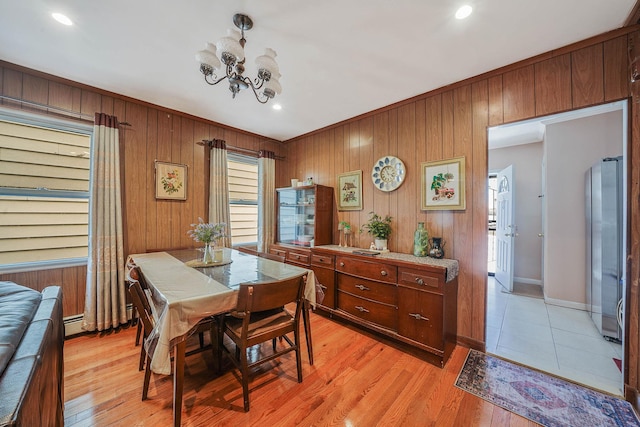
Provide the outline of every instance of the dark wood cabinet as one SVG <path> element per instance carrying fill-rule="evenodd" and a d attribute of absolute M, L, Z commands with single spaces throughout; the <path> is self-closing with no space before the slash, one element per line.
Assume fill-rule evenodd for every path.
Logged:
<path fill-rule="evenodd" d="M 306 186 L 281 188 L 276 189 L 276 207 L 277 211 L 276 220 L 276 243 L 269 247 L 269 252 L 285 258 L 285 262 L 313 270 L 320 286 L 324 290 L 325 297 L 320 306 L 329 309 L 335 309 L 335 292 L 334 255 L 327 255 L 313 258 L 310 248 L 316 245 L 324 245 L 332 243 L 333 213 L 333 188 L 320 185 L 310 185 Z"/>
<path fill-rule="evenodd" d="M 320 281 L 332 285 L 326 287 L 324 307 L 333 316 L 347 320 L 363 328 L 383 335 L 404 345 L 421 350 L 428 361 L 443 367 L 457 343 L 457 262 L 453 260 L 432 261 L 405 254 L 382 254 L 375 257 L 353 254 L 353 248 L 343 248 L 333 245 L 311 248 L 311 265 Z M 455 266 L 455 274 L 448 274 L 447 265 Z"/>
<path fill-rule="evenodd" d="M 280 188 L 276 189 L 276 205 L 277 209 L 276 224 L 276 243 L 308 248 L 317 245 L 324 245 L 332 243 L 333 188 L 320 185 Z"/>

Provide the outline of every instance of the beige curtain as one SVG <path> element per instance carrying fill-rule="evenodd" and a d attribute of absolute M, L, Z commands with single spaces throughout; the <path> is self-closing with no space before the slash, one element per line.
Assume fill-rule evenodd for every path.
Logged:
<path fill-rule="evenodd" d="M 257 248 L 258 252 L 268 252 L 269 247 L 275 240 L 274 234 L 275 220 L 275 155 L 273 152 L 264 150 L 259 153 L 258 168 L 259 183 L 258 196 L 258 239 Z"/>
<path fill-rule="evenodd" d="M 82 328 L 88 331 L 105 330 L 127 322 L 125 287 L 123 235 L 120 176 L 118 118 L 100 113 L 96 113 L 95 117 L 93 143 L 91 149 L 91 195 L 89 211 L 89 251 L 84 315 Z"/>
<path fill-rule="evenodd" d="M 227 236 L 218 243 L 226 247 L 231 247 L 231 230 L 229 200 L 228 175 L 227 154 L 226 144 L 225 140 L 215 139 L 206 142 L 211 149 L 210 158 L 210 184 L 209 207 L 209 222 L 216 223 L 224 223 L 227 225 L 226 230 Z"/>

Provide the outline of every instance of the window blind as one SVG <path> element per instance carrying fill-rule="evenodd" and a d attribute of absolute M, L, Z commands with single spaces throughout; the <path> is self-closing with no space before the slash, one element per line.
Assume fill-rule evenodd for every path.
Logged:
<path fill-rule="evenodd" d="M 238 156 L 230 156 L 228 163 L 228 174 L 232 243 L 236 244 L 257 242 L 258 205 L 257 207 L 258 193 L 258 176 L 257 159 L 251 158 L 240 160 Z"/>
<path fill-rule="evenodd" d="M 26 124 L 0 120 L 0 264 L 12 264 L 87 257 L 88 253 L 88 217 L 90 154 L 91 135 L 76 133 Z"/>

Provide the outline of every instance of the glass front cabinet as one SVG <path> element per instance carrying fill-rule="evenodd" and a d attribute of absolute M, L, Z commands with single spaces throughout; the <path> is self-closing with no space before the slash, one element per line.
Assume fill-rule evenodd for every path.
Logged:
<path fill-rule="evenodd" d="M 276 242 L 301 247 L 310 247 L 332 243 L 333 188 L 320 185 L 303 186 L 282 188 L 276 189 L 277 197 L 277 209 Z"/>

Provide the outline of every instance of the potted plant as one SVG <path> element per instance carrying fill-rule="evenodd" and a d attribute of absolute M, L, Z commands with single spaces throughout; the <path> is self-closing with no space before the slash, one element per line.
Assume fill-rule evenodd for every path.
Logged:
<path fill-rule="evenodd" d="M 375 243 L 376 250 L 383 250 L 387 249 L 387 242 L 388 238 L 391 233 L 391 218 L 388 214 L 383 218 L 374 212 L 370 212 L 369 220 L 361 227 L 361 231 L 365 230 L 374 237 Z"/>

